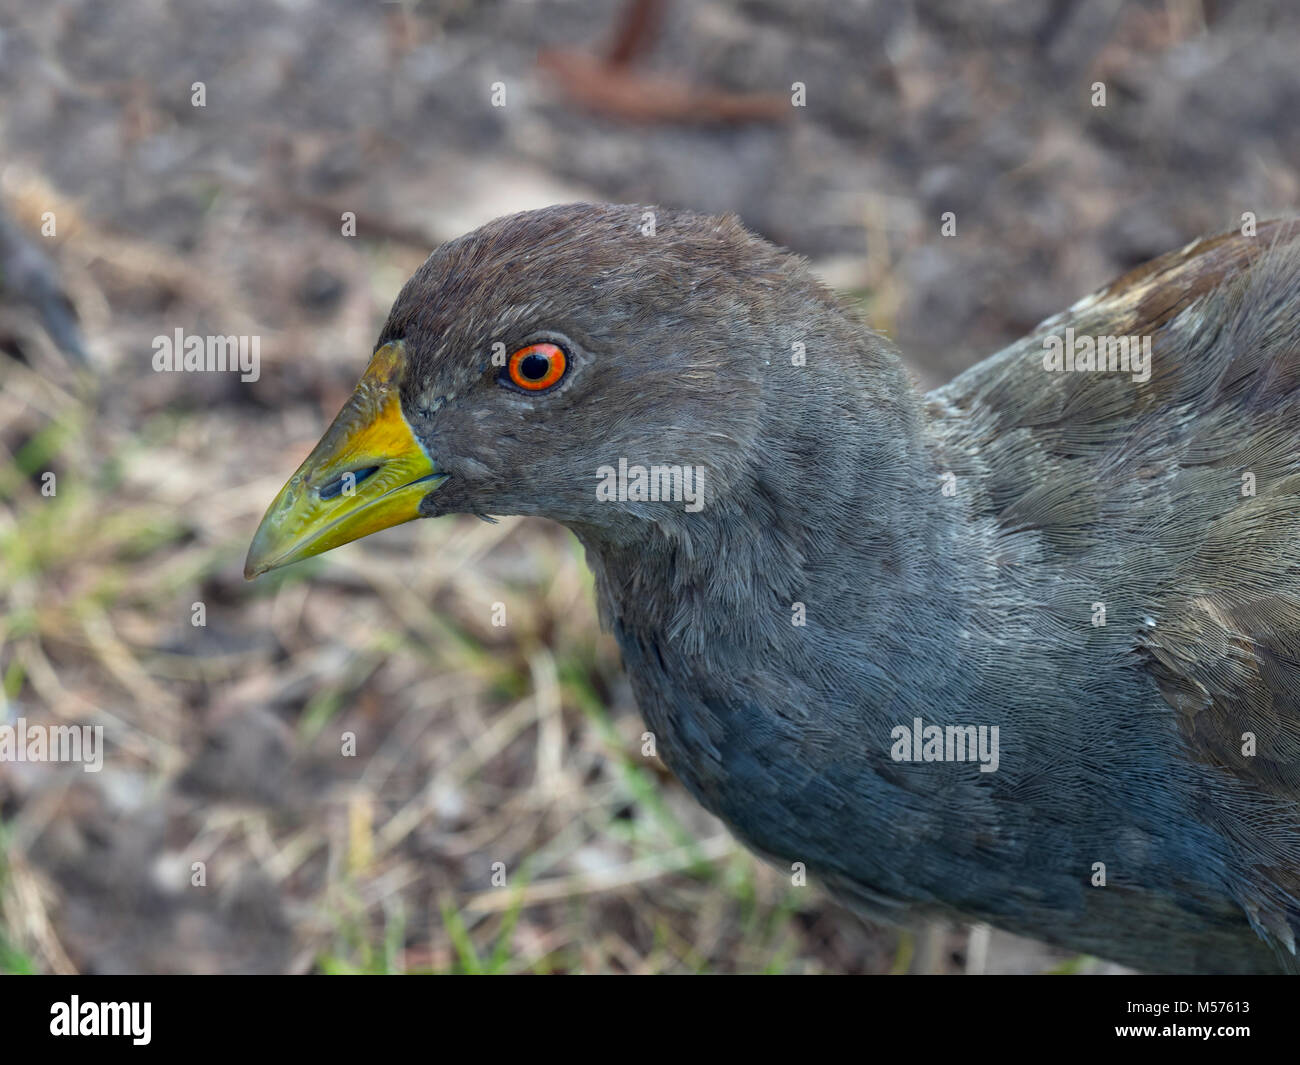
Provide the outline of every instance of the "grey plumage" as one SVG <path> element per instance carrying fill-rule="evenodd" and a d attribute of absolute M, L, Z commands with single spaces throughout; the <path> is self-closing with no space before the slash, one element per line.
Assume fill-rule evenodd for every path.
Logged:
<path fill-rule="evenodd" d="M 89 364 L 74 309 L 62 285 L 57 267 L 44 251 L 40 249 L 0 209 L 0 298 L 28 304 L 35 310 L 51 338 L 60 349 L 80 363 Z"/>
<path fill-rule="evenodd" d="M 665 760 L 695 796 L 753 848 L 784 863 L 799 861 L 840 896 L 890 919 L 914 912 L 981 921 L 1149 970 L 1206 971 L 1294 970 L 1300 894 L 1300 256 L 1285 224 L 1195 244 L 1132 273 L 926 397 L 917 392 L 892 348 L 814 280 L 802 262 L 746 232 L 737 221 L 655 209 L 655 234 L 642 232 L 644 208 L 572 205 L 503 218 L 436 251 L 404 288 L 380 337 L 410 350 L 401 408 L 448 481 L 421 502 L 421 513 L 538 514 L 566 523 L 582 541 L 596 578 L 601 617 L 617 637 L 639 703 Z M 707 504 L 696 514 L 672 503 L 597 500 L 596 470 L 619 461 L 704 466 Z M 1044 369 L 1044 338 L 1069 326 L 1078 333 L 1151 337 L 1152 377 Z M 924 723 L 999 727 L 999 767 L 892 759 L 893 729 Z M 567 345 L 572 363 L 562 386 L 539 396 L 501 387 L 490 356 L 542 338 Z"/>

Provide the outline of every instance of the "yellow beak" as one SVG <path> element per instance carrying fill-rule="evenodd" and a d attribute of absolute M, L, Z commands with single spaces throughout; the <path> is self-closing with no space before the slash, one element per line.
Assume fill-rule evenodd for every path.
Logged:
<path fill-rule="evenodd" d="M 417 518 L 420 501 L 446 480 L 415 436 L 402 411 L 399 392 L 406 365 L 405 345 L 399 340 L 377 350 L 356 389 L 321 440 L 270 505 L 251 543 L 244 569 L 246 579 L 323 552 L 381 530 Z"/>

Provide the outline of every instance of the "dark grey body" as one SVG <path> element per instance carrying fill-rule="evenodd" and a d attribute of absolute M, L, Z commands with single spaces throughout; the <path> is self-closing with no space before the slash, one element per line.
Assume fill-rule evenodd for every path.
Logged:
<path fill-rule="evenodd" d="M 640 209 L 573 206 L 504 219 L 436 252 L 400 297 L 381 340 L 403 337 L 420 351 L 404 404 L 450 481 L 423 504 L 424 512 L 537 513 L 568 523 L 586 546 L 603 616 L 618 640 L 642 710 L 666 761 L 696 797 L 755 849 L 784 863 L 799 861 L 841 897 L 891 919 L 918 912 L 977 920 L 1152 971 L 1238 971 L 1292 969 L 1300 911 L 1300 384 L 1300 260 L 1276 231 L 1250 246 L 1208 244 L 1116 285 L 926 398 L 917 393 L 890 347 L 823 291 L 798 262 L 724 221 L 660 212 L 656 238 L 637 238 Z M 511 347 L 542 330 L 573 346 L 576 378 L 554 397 L 499 397 L 483 389 L 480 356 L 498 337 Z M 1051 374 L 1042 369 L 1042 336 L 1071 324 L 1079 332 L 1153 334 L 1155 371 L 1144 385 L 1122 375 Z M 702 464 L 710 471 L 708 504 L 697 514 L 668 503 L 596 504 L 594 470 L 618 459 Z M 894 761 L 890 730 L 920 717 L 926 724 L 999 726 L 1000 764 Z M 1245 469 L 1258 475 L 1257 495 L 1241 495 Z M 1258 754 L 1241 755 L 1241 733 L 1256 736 Z M 793 604 L 805 605 L 807 625 L 792 625 Z"/>

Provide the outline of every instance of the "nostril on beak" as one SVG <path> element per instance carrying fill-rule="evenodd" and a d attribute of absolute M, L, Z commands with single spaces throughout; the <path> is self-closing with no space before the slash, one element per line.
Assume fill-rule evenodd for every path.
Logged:
<path fill-rule="evenodd" d="M 349 487 L 354 488 L 359 485 L 378 470 L 379 466 L 371 466 L 344 473 L 321 486 L 317 491 L 318 498 L 323 501 L 335 498 L 341 494 Z"/>

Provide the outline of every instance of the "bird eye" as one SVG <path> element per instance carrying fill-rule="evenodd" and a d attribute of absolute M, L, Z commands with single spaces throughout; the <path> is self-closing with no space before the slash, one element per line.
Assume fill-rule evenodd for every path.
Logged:
<path fill-rule="evenodd" d="M 561 380 L 567 368 L 567 356 L 561 348 L 550 342 L 539 342 L 518 349 L 510 356 L 506 369 L 506 375 L 511 383 L 520 388 L 535 392 L 551 388 Z"/>

